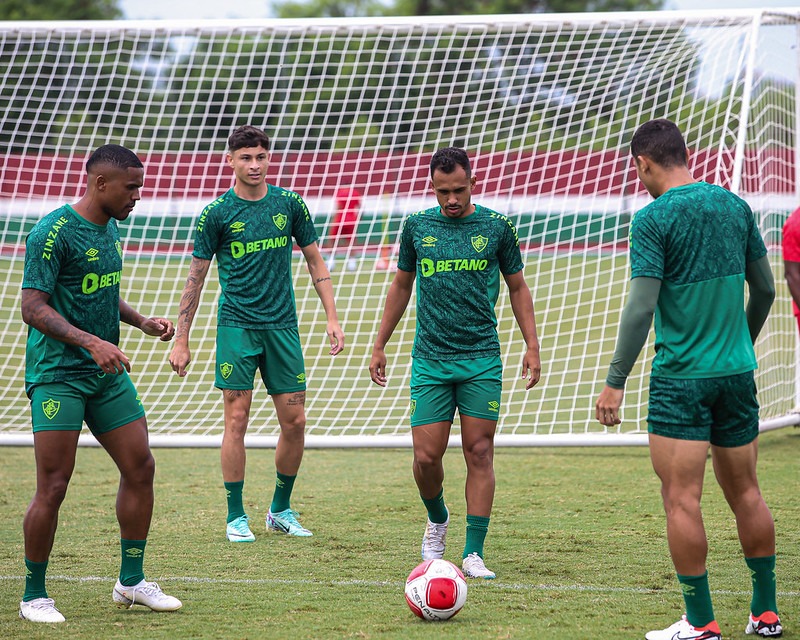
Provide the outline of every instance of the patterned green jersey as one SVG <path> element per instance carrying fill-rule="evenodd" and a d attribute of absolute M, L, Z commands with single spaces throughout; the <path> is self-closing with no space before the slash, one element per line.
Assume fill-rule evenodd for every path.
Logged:
<path fill-rule="evenodd" d="M 656 351 L 652 369 L 652 376 L 689 379 L 727 376 L 751 371 L 757 367 L 746 319 L 744 297 L 746 264 L 766 256 L 766 249 L 751 210 L 745 201 L 725 189 L 702 181 L 670 189 L 636 214 L 631 224 L 630 245 L 632 277 L 648 277 L 660 279 L 662 283 L 655 313 Z"/>
<path fill-rule="evenodd" d="M 221 290 L 218 309 L 218 325 L 260 330 L 292 328 L 297 326 L 297 320 L 292 278 L 292 236 L 300 247 L 308 246 L 318 238 L 306 204 L 298 194 L 269 184 L 267 195 L 259 201 L 246 200 L 237 196 L 232 189 L 205 207 L 196 226 L 193 255 L 198 258 L 209 260 L 216 254 Z"/>
<path fill-rule="evenodd" d="M 112 219 L 104 226 L 93 224 L 76 213 L 68 204 L 48 214 L 38 222 L 27 237 L 22 288 L 40 290 L 50 295 L 49 304 L 71 324 L 117 346 L 120 334 L 120 282 L 122 270 L 122 253 L 117 222 Z M 34 328 L 28 327 L 25 381 L 27 385 L 63 381 L 97 374 L 100 370 L 87 350 L 50 338 Z"/>
<path fill-rule="evenodd" d="M 508 217 L 478 205 L 471 215 L 461 218 L 447 218 L 438 206 L 410 215 L 405 221 L 401 235 L 398 269 L 416 273 L 417 306 L 416 311 L 416 332 L 412 356 L 438 360 L 473 359 L 500 354 L 495 307 L 500 288 L 500 273 L 510 275 L 523 269 L 516 227 Z"/>

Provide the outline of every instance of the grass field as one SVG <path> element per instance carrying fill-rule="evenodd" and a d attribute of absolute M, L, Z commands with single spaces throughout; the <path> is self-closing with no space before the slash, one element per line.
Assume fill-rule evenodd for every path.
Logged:
<path fill-rule="evenodd" d="M 571 638 L 642 638 L 645 631 L 670 625 L 681 613 L 682 601 L 667 552 L 658 486 L 645 448 L 502 449 L 496 455 L 498 488 L 486 551 L 487 564 L 499 574 L 494 582 L 471 582 L 465 610 L 448 623 L 426 623 L 415 619 L 402 598 L 404 577 L 419 561 L 419 544 L 425 516 L 412 481 L 409 450 L 308 450 L 292 502 L 316 536 L 303 540 L 263 532 L 263 519 L 269 504 L 274 467 L 272 450 L 249 451 L 245 502 L 258 539 L 253 544 L 233 545 L 224 541 L 224 502 L 217 451 L 210 449 L 157 449 L 156 508 L 146 556 L 147 576 L 184 601 L 183 610 L 169 614 L 115 609 L 110 595 L 118 570 L 118 528 L 112 511 L 118 475 L 102 449 L 81 448 L 71 487 L 64 504 L 49 571 L 48 591 L 68 620 L 60 626 L 36 626 L 16 618 L 24 574 L 21 520 L 34 488 L 34 455 L 29 447 L 0 449 L 0 636 L 4 638 L 76 638 L 94 640 L 117 638 L 404 638 Z M 787 639 L 800 637 L 795 629 L 800 615 L 800 513 L 797 507 L 797 461 L 800 454 L 800 431 L 788 428 L 761 436 L 760 482 L 777 524 L 779 605 Z M 709 465 L 704 506 L 710 544 L 709 569 L 717 617 L 726 638 L 742 638 L 750 596 L 749 576 L 739 550 L 733 520 L 715 483 Z M 463 458 L 453 449 L 446 456 L 445 493 L 453 516 L 446 558 L 459 563 L 464 540 Z"/>

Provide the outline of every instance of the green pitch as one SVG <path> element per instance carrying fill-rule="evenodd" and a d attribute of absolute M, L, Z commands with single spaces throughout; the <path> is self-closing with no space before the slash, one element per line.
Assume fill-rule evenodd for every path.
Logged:
<path fill-rule="evenodd" d="M 119 610 L 111 604 L 111 590 L 118 571 L 118 528 L 112 511 L 118 478 L 109 457 L 99 449 L 80 449 L 74 478 L 62 509 L 55 547 L 50 562 L 48 590 L 68 620 L 60 626 L 36 626 L 16 618 L 24 573 L 21 521 L 34 488 L 33 451 L 28 448 L 4 448 L 0 454 L 0 637 L 85 639 L 180 638 L 414 639 L 539 638 L 572 639 L 641 639 L 645 631 L 670 625 L 682 613 L 682 601 L 668 555 L 658 486 L 645 448 L 504 449 L 496 452 L 497 494 L 486 550 L 487 564 L 499 574 L 494 582 L 471 581 L 466 607 L 451 621 L 435 625 L 418 620 L 404 604 L 403 582 L 417 562 L 425 515 L 411 477 L 411 452 L 403 450 L 308 450 L 292 502 L 315 537 L 304 540 L 264 532 L 263 522 L 273 483 L 273 450 L 250 450 L 244 500 L 258 540 L 251 544 L 230 545 L 224 537 L 224 499 L 217 451 L 206 449 L 157 449 L 156 506 L 146 559 L 147 576 L 184 601 L 183 610 L 172 614 Z M 787 639 L 796 637 L 800 608 L 800 513 L 797 508 L 796 484 L 800 431 L 787 429 L 761 436 L 760 483 L 775 517 L 777 529 L 779 605 Z M 739 550 L 734 523 L 708 465 L 704 509 L 710 544 L 709 568 L 717 618 L 727 639 L 742 637 L 750 598 L 749 576 Z M 459 564 L 464 541 L 463 461 L 458 450 L 447 453 L 445 492 L 453 516 L 446 558 Z"/>

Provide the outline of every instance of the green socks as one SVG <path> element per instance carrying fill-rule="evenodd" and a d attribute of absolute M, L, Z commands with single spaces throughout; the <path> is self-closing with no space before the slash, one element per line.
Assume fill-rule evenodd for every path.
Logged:
<path fill-rule="evenodd" d="M 25 586 L 23 601 L 27 602 L 39 598 L 47 598 L 48 596 L 45 586 L 45 578 L 48 562 L 34 562 L 25 558 L 24 562 L 26 567 Z"/>
<path fill-rule="evenodd" d="M 446 523 L 449 517 L 449 513 L 445 505 L 443 497 L 443 488 L 437 496 L 431 499 L 427 499 L 420 496 L 428 512 L 428 518 L 432 523 L 439 524 Z"/>
<path fill-rule="evenodd" d="M 488 530 L 490 519 L 489 517 L 476 516 L 467 514 L 466 519 L 467 524 L 466 531 L 466 539 L 464 551 L 462 557 L 465 558 L 472 553 L 477 553 L 480 557 L 484 557 L 484 543 Z"/>
<path fill-rule="evenodd" d="M 776 555 L 754 558 L 745 558 L 746 563 L 750 570 L 753 592 L 751 603 L 751 612 L 755 618 L 768 611 L 778 614 L 776 599 L 776 578 L 775 571 Z"/>
<path fill-rule="evenodd" d="M 695 627 L 702 627 L 715 620 L 711 599 L 708 578 L 708 571 L 698 576 L 685 576 L 677 574 L 686 607 L 686 615 L 690 624 Z"/>
<path fill-rule="evenodd" d="M 227 523 L 231 522 L 237 518 L 245 515 L 242 498 L 244 481 L 236 482 L 224 482 L 226 493 L 228 513 L 227 518 Z"/>
<path fill-rule="evenodd" d="M 144 580 L 143 563 L 146 540 L 131 540 L 121 539 L 121 545 L 122 559 L 119 578 L 120 583 L 125 586 L 133 586 Z"/>
<path fill-rule="evenodd" d="M 290 500 L 295 480 L 297 476 L 289 476 L 276 472 L 276 482 L 270 510 L 274 514 L 290 508 Z"/>

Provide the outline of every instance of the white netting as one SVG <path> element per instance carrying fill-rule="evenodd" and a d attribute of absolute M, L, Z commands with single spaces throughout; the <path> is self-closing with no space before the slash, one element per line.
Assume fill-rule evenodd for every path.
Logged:
<path fill-rule="evenodd" d="M 0 287 L 0 352 L 6 363 L 0 374 L 0 429 L 3 434 L 29 434 L 28 406 L 23 391 L 25 329 L 18 310 L 25 233 L 42 215 L 83 193 L 85 157 L 97 146 L 113 141 L 135 150 L 146 164 L 144 199 L 121 229 L 125 245 L 124 298 L 143 313 L 176 316 L 190 258 L 192 226 L 203 205 L 231 186 L 231 173 L 224 161 L 227 135 L 242 123 L 265 128 L 274 142 L 269 181 L 299 192 L 308 202 L 332 265 L 338 306 L 349 346 L 334 360 L 327 355 L 323 313 L 298 252 L 295 273 L 296 297 L 307 362 L 309 435 L 373 437 L 407 434 L 409 356 L 414 326 L 413 302 L 388 348 L 390 386 L 384 391 L 371 384 L 366 367 L 395 259 L 397 232 L 404 215 L 435 203 L 427 184 L 429 154 L 441 146 L 457 145 L 469 150 L 479 182 L 474 200 L 509 214 L 517 223 L 537 313 L 543 360 L 543 382 L 528 394 L 518 377 L 523 345 L 504 289 L 498 308 L 506 376 L 499 434 L 513 441 L 531 441 L 545 435 L 560 443 L 590 440 L 606 431 L 593 420 L 593 404 L 610 360 L 628 279 L 627 231 L 631 213 L 649 201 L 628 160 L 628 141 L 637 124 L 654 117 L 675 119 L 689 140 L 695 175 L 733 189 L 751 201 L 772 254 L 779 296 L 758 347 L 762 418 L 780 418 L 794 407 L 794 326 L 780 262 L 780 227 L 798 201 L 795 159 L 798 12 L 738 11 L 723 17 L 701 12 L 278 21 L 45 23 L 0 23 L 0 259 L 7 275 Z M 131 359 L 153 433 L 219 437 L 222 429 L 221 394 L 213 388 L 214 323 L 218 286 L 213 268 L 192 332 L 194 362 L 186 380 L 174 377 L 167 362 L 168 347 L 124 328 L 122 346 Z M 650 348 L 629 379 L 620 434 L 639 434 L 644 428 Z M 332 238 L 338 193 L 345 189 L 360 211 L 354 240 Z M 278 427 L 270 400 L 258 383 L 249 434 L 273 437 Z"/>

